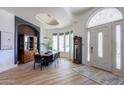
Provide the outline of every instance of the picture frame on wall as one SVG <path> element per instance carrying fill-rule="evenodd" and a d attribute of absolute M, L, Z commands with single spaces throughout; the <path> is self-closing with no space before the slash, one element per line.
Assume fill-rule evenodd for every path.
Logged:
<path fill-rule="evenodd" d="M 1 30 L 0 35 L 0 49 L 3 50 L 9 50 L 13 49 L 13 34 L 8 32 L 2 32 Z"/>

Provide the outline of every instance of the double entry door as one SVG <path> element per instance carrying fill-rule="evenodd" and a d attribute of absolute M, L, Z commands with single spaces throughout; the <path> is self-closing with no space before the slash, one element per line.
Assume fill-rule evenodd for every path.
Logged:
<path fill-rule="evenodd" d="M 88 30 L 90 34 L 89 50 L 90 54 L 90 65 L 96 67 L 109 71 L 111 71 L 114 69 L 112 68 L 117 69 L 117 65 L 120 65 L 121 67 L 121 54 L 122 54 L 120 49 L 118 48 L 122 46 L 121 37 L 122 33 L 118 31 L 118 32 L 115 30 L 119 30 L 119 28 L 115 27 L 119 25 L 120 26 L 120 31 L 121 29 L 122 23 L 120 20 L 119 22 L 115 22 L 102 25 L 90 28 Z"/>

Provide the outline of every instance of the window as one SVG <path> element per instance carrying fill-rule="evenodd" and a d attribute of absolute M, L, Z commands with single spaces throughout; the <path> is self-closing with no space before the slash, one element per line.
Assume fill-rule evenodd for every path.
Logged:
<path fill-rule="evenodd" d="M 116 67 L 117 69 L 121 69 L 121 26 L 120 25 L 116 25 Z"/>
<path fill-rule="evenodd" d="M 87 39 L 87 49 L 88 47 L 87 52 L 87 59 L 89 63 L 90 59 L 90 32 L 88 30 L 88 32 L 87 36 L 88 34 Z"/>
<path fill-rule="evenodd" d="M 95 14 L 90 20 L 88 24 L 88 28 L 91 27 L 103 24 L 115 21 L 123 19 L 123 17 L 121 13 L 118 9 L 114 8 L 105 8 Z"/>
<path fill-rule="evenodd" d="M 64 52 L 64 33 L 60 33 L 59 36 L 59 51 Z"/>
<path fill-rule="evenodd" d="M 65 52 L 69 52 L 69 33 L 68 31 L 65 35 Z"/>
<path fill-rule="evenodd" d="M 58 38 L 57 34 L 53 34 L 53 50 L 58 51 L 58 39 L 57 36 Z"/>
<path fill-rule="evenodd" d="M 70 34 L 70 38 L 71 50 L 70 48 L 72 55 L 73 53 L 73 37 L 74 35 L 72 30 Z"/>
<path fill-rule="evenodd" d="M 53 50 L 57 51 L 70 53 L 73 54 L 73 31 L 70 32 L 62 33 L 57 34 L 59 33 L 53 33 Z"/>
<path fill-rule="evenodd" d="M 100 32 L 98 34 L 98 57 L 103 57 L 103 34 L 104 33 Z"/>

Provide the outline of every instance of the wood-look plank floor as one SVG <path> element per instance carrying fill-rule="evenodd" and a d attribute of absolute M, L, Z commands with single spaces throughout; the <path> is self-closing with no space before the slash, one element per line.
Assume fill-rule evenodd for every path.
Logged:
<path fill-rule="evenodd" d="M 44 67 L 42 71 L 41 71 L 39 66 L 37 64 L 36 70 L 33 70 L 33 62 L 25 63 L 27 64 L 20 65 L 17 67 L 7 71 L 0 73 L 0 84 L 3 85 L 30 85 L 28 84 L 33 85 L 80 85 L 97 84 L 99 84 L 95 82 L 77 73 L 72 70 L 72 67 L 78 66 L 78 65 L 73 63 L 70 61 L 66 59 L 61 59 L 61 63 L 60 61 L 59 63 L 56 67 L 54 66 L 56 65 L 52 64 L 48 67 Z"/>
<path fill-rule="evenodd" d="M 42 71 L 41 71 L 39 66 L 36 67 L 36 70 L 33 70 L 33 62 L 25 63 L 27 64 L 20 65 L 17 67 L 7 71 L 0 73 L 0 84 L 3 85 L 8 85 L 6 84 L 11 85 L 95 85 L 99 83 L 96 83 L 96 82 L 89 79 L 88 78 L 81 75 L 72 70 L 72 67 L 80 66 L 76 64 L 75 64 L 70 61 L 66 59 L 61 59 L 61 63 L 60 61 L 59 63 L 56 67 L 54 66 L 56 65 L 52 64 L 48 67 L 44 67 Z"/>

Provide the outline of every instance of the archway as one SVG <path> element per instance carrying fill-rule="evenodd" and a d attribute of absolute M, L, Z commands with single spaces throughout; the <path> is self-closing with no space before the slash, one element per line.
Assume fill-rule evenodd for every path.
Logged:
<path fill-rule="evenodd" d="M 124 19 L 123 18 L 123 16 L 121 12 L 119 12 L 121 11 L 116 8 L 102 8 L 100 9 L 99 9 L 92 14 L 89 19 L 87 23 L 87 28 L 89 28 L 100 25 L 112 22 L 120 20 Z"/>
<path fill-rule="evenodd" d="M 29 25 L 23 24 L 22 24 L 18 26 L 18 63 L 20 64 L 32 61 L 34 57 L 34 53 L 37 51 L 38 53 L 39 49 L 39 45 L 38 41 L 39 33 L 36 29 Z"/>
<path fill-rule="evenodd" d="M 40 51 L 40 27 L 37 26 L 22 19 L 16 16 L 15 17 L 15 45 L 14 43 L 15 50 L 15 54 L 14 52 L 15 56 L 15 64 L 18 64 L 19 63 L 18 58 L 18 40 L 19 36 L 18 38 L 18 32 L 19 26 L 26 26 L 31 29 L 33 30 L 31 31 L 33 31 L 36 36 L 37 34 L 38 39 L 37 37 L 38 51 Z"/>

